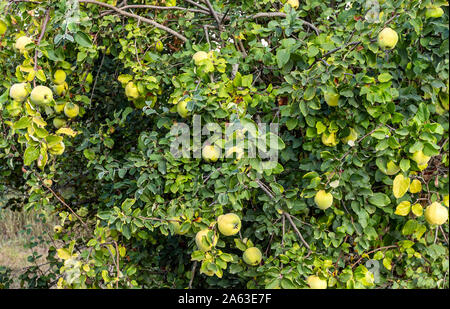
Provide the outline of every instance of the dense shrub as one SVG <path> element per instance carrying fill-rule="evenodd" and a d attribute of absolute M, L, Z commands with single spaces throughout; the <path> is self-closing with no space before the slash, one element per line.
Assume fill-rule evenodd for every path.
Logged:
<path fill-rule="evenodd" d="M 448 176 L 448 4 L 438 0 L 358 1 L 288 1 L 267 0 L 217 1 L 122 1 L 111 0 L 0 1 L 0 6 L 0 74 L 0 201 L 8 207 L 50 211 L 61 220 L 54 237 L 67 245 L 49 250 L 50 272 L 44 275 L 35 270 L 33 282 L 40 287 L 157 288 L 306 288 L 308 276 L 316 275 L 331 288 L 448 288 Z M 204 124 L 215 123 L 221 130 L 237 128 L 231 136 L 210 133 L 188 139 L 189 157 L 178 157 L 171 147 L 184 123 L 192 132 L 198 119 Z M 219 215 L 232 212 L 241 217 L 240 233 L 226 237 L 216 228 Z M 263 260 L 254 267 L 244 262 L 241 255 L 249 247 L 259 248 Z M 213 246 L 210 251 L 199 251 L 195 239 L 197 232 L 209 228 L 201 246 Z M 217 147 L 202 159 L 200 145 L 207 139 Z M 279 159 L 269 161 L 261 152 L 269 143 Z M 265 133 L 263 125 L 278 124 L 278 130 Z M 437 214 L 424 210 L 434 202 Z M 212 157 L 219 148 L 223 155 L 216 161 Z M 257 156 L 249 155 L 249 149 L 256 145 Z M 233 150 L 227 146 L 234 141 L 240 141 Z M 22 195 L 8 195 L 11 190 Z"/>

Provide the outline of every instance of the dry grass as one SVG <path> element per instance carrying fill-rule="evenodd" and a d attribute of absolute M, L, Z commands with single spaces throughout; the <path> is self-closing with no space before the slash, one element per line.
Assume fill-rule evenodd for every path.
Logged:
<path fill-rule="evenodd" d="M 18 212 L 0 208 L 0 266 L 5 266 L 11 269 L 14 279 L 13 288 L 19 288 L 18 276 L 28 267 L 34 265 L 27 260 L 33 251 L 43 256 L 36 263 L 41 263 L 45 262 L 46 253 L 48 249 L 47 245 L 43 244 L 37 246 L 32 249 L 25 246 L 31 241 L 37 241 L 38 237 L 42 235 L 47 235 L 46 239 L 50 239 L 47 233 L 52 233 L 55 222 L 51 221 L 43 222 L 45 216 L 41 215 L 34 211 L 26 212 Z"/>

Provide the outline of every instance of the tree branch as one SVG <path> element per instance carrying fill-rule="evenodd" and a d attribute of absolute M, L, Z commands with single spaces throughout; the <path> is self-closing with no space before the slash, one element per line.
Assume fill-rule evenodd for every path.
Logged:
<path fill-rule="evenodd" d="M 84 3 L 93 4 L 107 8 L 108 8 L 122 15 L 129 17 L 134 18 L 138 20 L 151 25 L 159 29 L 167 32 L 175 36 L 185 42 L 189 41 L 186 37 L 172 29 L 160 24 L 153 20 L 134 14 L 128 12 L 106 3 L 99 2 L 94 0 L 79 0 L 79 3 Z"/>
<path fill-rule="evenodd" d="M 286 13 L 280 12 L 261 12 L 247 18 L 248 19 L 266 18 L 279 17 L 286 17 L 287 15 Z M 307 26 L 312 29 L 313 29 L 316 34 L 317 35 L 321 34 L 320 33 L 319 29 L 311 23 L 299 18 L 298 19 L 300 20 Z"/>
<path fill-rule="evenodd" d="M 36 45 L 34 60 L 34 70 L 36 73 L 37 69 L 37 63 L 38 51 L 37 47 L 38 47 L 44 35 L 46 30 L 47 24 L 50 18 L 50 10 L 48 9 L 47 8 L 45 18 L 43 23 L 42 26 L 41 32 L 37 42 Z M 36 86 L 35 77 L 33 79 L 33 83 L 34 87 Z"/>

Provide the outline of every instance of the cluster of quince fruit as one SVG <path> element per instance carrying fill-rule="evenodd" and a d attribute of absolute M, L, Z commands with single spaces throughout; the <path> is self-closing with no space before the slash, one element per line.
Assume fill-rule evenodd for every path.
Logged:
<path fill-rule="evenodd" d="M 151 88 L 155 91 L 151 92 L 146 88 L 146 80 L 139 80 L 130 75 L 126 74 L 121 74 L 118 78 L 125 90 L 125 94 L 129 101 L 131 101 L 136 108 L 141 109 L 147 105 L 147 102 L 150 102 L 149 106 L 152 108 L 154 107 L 157 101 L 157 95 L 160 95 L 162 92 L 161 88 L 157 87 L 157 89 Z M 151 76 L 147 76 L 148 82 L 156 84 L 156 79 Z"/>
<path fill-rule="evenodd" d="M 228 236 L 232 236 L 238 234 L 242 225 L 240 217 L 234 213 L 228 213 L 219 216 L 217 219 L 217 228 L 221 235 Z M 199 250 L 206 253 L 212 250 L 212 248 L 216 246 L 219 236 L 215 229 L 206 228 L 196 232 L 195 241 L 196 245 Z M 262 260 L 262 253 L 257 247 L 251 246 L 244 251 L 242 258 L 245 263 L 251 266 L 256 266 L 260 264 Z M 171 223 L 174 227 L 176 234 L 184 234 L 188 231 L 180 232 L 179 218 L 171 218 Z M 202 269 L 201 272 L 209 276 L 215 275 L 213 271 Z M 212 241 L 208 241 L 208 233 L 212 233 L 211 237 Z"/>

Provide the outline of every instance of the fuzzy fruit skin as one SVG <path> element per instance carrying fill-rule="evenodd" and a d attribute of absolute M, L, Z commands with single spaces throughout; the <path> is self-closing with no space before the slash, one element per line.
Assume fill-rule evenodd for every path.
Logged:
<path fill-rule="evenodd" d="M 398 41 L 398 35 L 395 30 L 392 29 L 388 27 L 386 27 L 379 33 L 378 38 L 378 43 L 380 47 L 387 49 L 393 49 L 397 43 Z"/>
<path fill-rule="evenodd" d="M 340 96 L 339 94 L 331 93 L 325 93 L 324 95 L 324 99 L 325 101 L 328 105 L 333 107 L 338 106 L 338 101 Z"/>
<path fill-rule="evenodd" d="M 439 203 L 438 202 L 434 202 L 427 207 L 425 211 L 425 216 L 426 220 L 429 224 L 440 225 L 444 224 L 448 219 L 449 214 L 448 213 L 448 209 L 443 206 Z"/>
<path fill-rule="evenodd" d="M 26 36 L 20 36 L 16 41 L 14 47 L 20 51 L 21 52 L 23 52 L 25 50 L 25 46 L 31 43 L 32 43 L 32 39 Z"/>
<path fill-rule="evenodd" d="M 197 51 L 193 56 L 193 58 L 195 65 L 199 65 L 201 61 L 202 61 L 208 58 L 208 54 L 206 52 L 202 51 Z"/>
<path fill-rule="evenodd" d="M 421 150 L 414 152 L 414 154 L 412 156 L 412 160 L 414 160 L 417 164 L 418 166 L 422 166 L 427 164 L 431 157 L 425 155 L 422 150 Z"/>
<path fill-rule="evenodd" d="M 203 147 L 202 152 L 202 156 L 205 161 L 210 162 L 216 162 L 218 159 L 220 155 L 220 151 L 219 150 L 216 146 L 212 145 L 207 145 Z"/>
<path fill-rule="evenodd" d="M 208 246 L 204 246 L 202 242 L 202 238 L 207 236 L 209 229 L 205 229 L 198 232 L 195 237 L 195 241 L 197 246 L 199 250 L 206 252 L 211 250 L 213 246 L 215 246 L 217 243 L 218 239 L 218 235 L 215 234 L 214 237 L 212 245 Z"/>
<path fill-rule="evenodd" d="M 61 225 L 55 225 L 54 228 L 53 227 L 55 233 L 60 233 L 62 230 L 63 229 Z"/>
<path fill-rule="evenodd" d="M 58 118 L 54 118 L 53 121 L 53 125 L 58 129 L 65 126 L 66 124 L 66 120 L 64 119 Z"/>
<path fill-rule="evenodd" d="M 336 133 L 334 132 L 330 133 L 324 132 L 321 137 L 322 143 L 327 146 L 333 147 L 337 145 L 338 143 L 338 141 L 336 139 Z"/>
<path fill-rule="evenodd" d="M 327 289 L 327 281 L 321 279 L 317 276 L 313 275 L 311 275 L 306 280 L 311 289 Z"/>
<path fill-rule="evenodd" d="M 182 100 L 184 101 L 180 101 L 177 105 L 177 111 L 179 115 L 183 118 L 185 118 L 189 115 L 189 111 L 187 109 L 187 102 L 188 104 L 189 100 Z"/>
<path fill-rule="evenodd" d="M 219 216 L 217 221 L 218 223 L 218 228 L 221 233 L 226 236 L 231 236 L 236 234 L 240 231 L 241 227 L 241 222 L 240 217 L 233 213 L 229 213 L 224 215 Z"/>
<path fill-rule="evenodd" d="M 261 251 L 258 248 L 254 247 L 250 247 L 244 251 L 243 258 L 244 262 L 248 264 L 249 265 L 254 266 L 259 265 L 262 259 L 262 255 Z"/>
<path fill-rule="evenodd" d="M 440 18 L 444 13 L 443 9 L 440 7 L 435 7 L 431 8 L 428 8 L 426 11 L 426 18 Z"/>
<path fill-rule="evenodd" d="M 17 83 L 13 85 L 12 85 L 9 93 L 11 98 L 15 101 L 19 102 L 23 102 L 26 98 L 28 95 L 28 91 L 26 88 L 26 83 Z"/>
<path fill-rule="evenodd" d="M 137 99 L 139 96 L 139 92 L 137 86 L 132 82 L 128 82 L 125 88 L 125 93 L 128 98 L 134 100 L 132 99 Z"/>
<path fill-rule="evenodd" d="M 69 102 L 64 106 L 64 113 L 67 117 L 71 118 L 75 118 L 79 113 L 79 106 L 76 104 Z"/>
<path fill-rule="evenodd" d="M 40 85 L 41 86 L 37 86 L 31 91 L 30 98 L 33 103 L 40 105 L 45 105 L 50 103 L 53 99 L 53 94 L 50 88 Z"/>
<path fill-rule="evenodd" d="M 324 190 L 319 190 L 316 194 L 314 200 L 319 209 L 320 209 L 324 210 L 332 206 L 333 201 L 333 197 L 331 193 L 328 193 Z"/>
<path fill-rule="evenodd" d="M 66 79 L 66 73 L 62 70 L 56 70 L 54 74 L 54 80 L 55 84 L 59 85 L 64 83 Z"/>
<path fill-rule="evenodd" d="M 66 93 L 68 89 L 68 85 L 67 82 L 64 82 L 60 84 L 56 84 L 53 88 L 57 95 L 61 97 L 65 96 Z"/>

